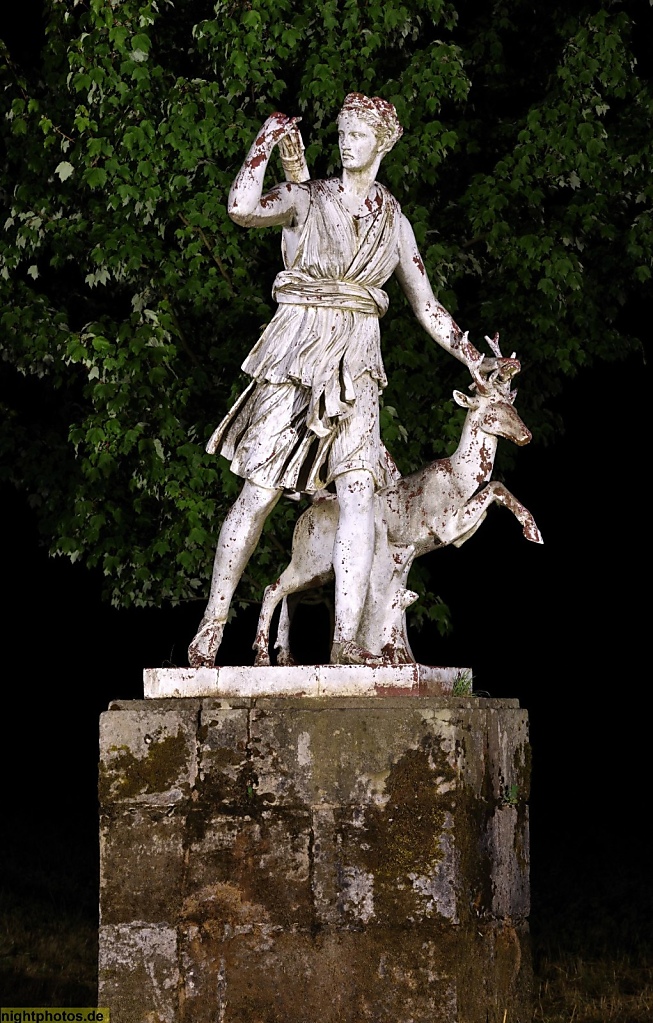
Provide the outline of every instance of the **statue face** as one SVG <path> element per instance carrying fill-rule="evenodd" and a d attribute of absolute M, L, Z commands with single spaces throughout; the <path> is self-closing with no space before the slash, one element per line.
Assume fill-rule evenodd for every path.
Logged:
<path fill-rule="evenodd" d="M 338 121 L 340 153 L 343 167 L 349 170 L 367 170 L 372 165 L 379 154 L 379 144 L 376 135 L 371 127 L 362 119 L 351 113 L 345 113 L 340 116 Z"/>

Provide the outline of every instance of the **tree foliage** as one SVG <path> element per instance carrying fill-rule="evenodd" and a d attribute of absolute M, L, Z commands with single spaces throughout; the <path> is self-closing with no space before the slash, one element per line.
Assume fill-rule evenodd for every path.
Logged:
<path fill-rule="evenodd" d="M 2 119 L 6 150 L 0 170 L 4 231 L 0 244 L 2 290 L 3 424 L 0 439 L 6 476 L 29 492 L 53 551 L 102 568 L 109 597 L 118 605 L 185 599 L 205 593 L 218 523 L 239 486 L 224 462 L 204 454 L 204 442 L 244 382 L 238 365 L 274 312 L 269 287 L 281 263 L 277 231 L 244 231 L 227 219 L 227 191 L 259 124 L 275 109 L 301 114 L 309 167 L 316 178 L 338 172 L 334 117 L 349 90 L 381 95 L 395 104 L 406 135 L 382 164 L 381 176 L 410 216 L 435 292 L 476 342 L 497 329 L 523 362 L 519 409 L 540 440 L 551 436 L 557 423 L 549 404 L 565 380 L 593 361 L 621 356 L 639 345 L 628 309 L 650 286 L 653 247 L 651 151 L 652 94 L 636 63 L 637 29 L 630 5 L 501 0 L 475 5 L 464 0 L 217 0 L 46 0 L 46 41 L 38 60 L 26 71 L 3 49 Z M 382 413 L 385 442 L 406 471 L 454 447 L 461 421 L 450 400 L 452 387 L 466 385 L 461 367 L 432 345 L 391 283 L 391 309 L 381 326 L 389 384 Z M 258 594 L 282 561 L 296 507 L 285 504 L 269 523 L 243 593 Z M 283 175 L 274 159 L 266 181 Z"/>

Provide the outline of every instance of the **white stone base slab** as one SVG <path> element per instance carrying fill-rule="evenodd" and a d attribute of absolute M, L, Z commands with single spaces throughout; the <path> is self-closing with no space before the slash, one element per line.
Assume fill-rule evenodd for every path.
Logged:
<path fill-rule="evenodd" d="M 359 665 L 313 665 L 286 667 L 229 666 L 212 668 L 153 668 L 143 670 L 145 699 L 213 697 L 339 697 L 415 695 L 452 696 L 455 682 L 466 681 L 471 691 L 472 670 L 464 668 L 428 666 L 414 663 L 402 665 L 371 667 Z"/>

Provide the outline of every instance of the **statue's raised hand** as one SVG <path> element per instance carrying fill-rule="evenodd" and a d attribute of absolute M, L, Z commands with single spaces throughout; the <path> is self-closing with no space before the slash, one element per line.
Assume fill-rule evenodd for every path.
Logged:
<path fill-rule="evenodd" d="M 278 144 L 279 152 L 287 181 L 299 183 L 309 180 L 310 176 L 304 154 L 304 146 L 301 134 L 297 126 L 298 118 L 294 118 L 294 123 L 286 135 L 281 138 Z"/>
<path fill-rule="evenodd" d="M 290 129 L 279 141 L 279 152 L 283 160 L 298 160 L 302 158 L 304 151 L 303 141 L 300 133 L 296 125 L 300 118 L 295 118 L 294 123 Z"/>
<path fill-rule="evenodd" d="M 266 220 L 265 211 L 259 204 L 261 199 L 264 176 L 273 148 L 290 133 L 300 136 L 296 126 L 300 118 L 287 116 L 278 112 L 269 117 L 259 131 L 234 181 L 229 194 L 228 209 L 230 217 L 243 226 L 253 226 L 262 219 Z M 287 180 L 296 181 L 307 180 L 309 176 L 302 156 L 301 162 L 294 166 L 291 173 L 286 172 Z M 279 213 L 278 205 L 273 213 L 276 218 Z"/>
<path fill-rule="evenodd" d="M 269 155 L 274 146 L 287 136 L 301 119 L 298 117 L 289 117 L 279 112 L 275 112 L 266 121 L 263 125 L 256 140 L 255 145 L 261 148 Z"/>

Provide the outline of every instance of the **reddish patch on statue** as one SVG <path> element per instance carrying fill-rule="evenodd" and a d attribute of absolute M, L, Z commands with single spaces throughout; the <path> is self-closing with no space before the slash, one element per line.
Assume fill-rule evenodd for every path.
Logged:
<path fill-rule="evenodd" d="M 461 346 L 461 350 L 466 359 L 473 361 L 477 361 L 481 358 L 481 354 L 470 341 L 465 341 Z"/>
<path fill-rule="evenodd" d="M 480 472 L 476 479 L 480 483 L 487 479 L 491 474 L 493 466 L 493 458 L 483 445 L 480 452 Z"/>
<path fill-rule="evenodd" d="M 416 696 L 428 695 L 427 687 L 419 683 L 409 688 L 393 685 L 389 685 L 375 684 L 374 688 L 376 697 L 393 697 Z"/>
<path fill-rule="evenodd" d="M 424 264 L 418 254 L 413 257 L 413 261 L 423 276 L 425 272 Z"/>
<path fill-rule="evenodd" d="M 261 153 L 249 160 L 249 165 L 252 169 L 256 169 L 260 164 L 265 162 L 267 158 L 265 153 Z"/>

